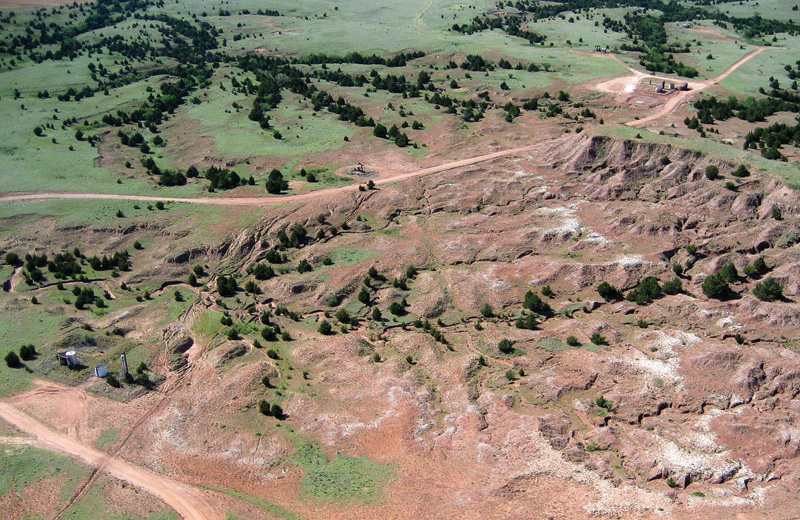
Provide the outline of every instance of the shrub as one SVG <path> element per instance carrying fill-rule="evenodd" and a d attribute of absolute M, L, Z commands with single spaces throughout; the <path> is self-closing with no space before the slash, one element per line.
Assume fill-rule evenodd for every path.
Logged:
<path fill-rule="evenodd" d="M 566 341 L 567 345 L 574 347 L 580 346 L 581 344 L 579 340 L 573 335 L 571 335 L 567 337 L 565 341 Z"/>
<path fill-rule="evenodd" d="M 395 301 L 390 304 L 389 309 L 389 310 L 393 315 L 397 316 L 401 316 L 405 314 L 406 314 L 406 312 L 404 306 L 399 302 Z"/>
<path fill-rule="evenodd" d="M 604 300 L 608 302 L 617 300 L 621 299 L 621 294 L 619 290 L 614 286 L 604 281 L 598 285 L 597 289 L 598 293 Z"/>
<path fill-rule="evenodd" d="M 553 298 L 555 295 L 553 291 L 549 285 L 544 285 L 541 290 L 542 296 L 544 296 L 548 298 Z"/>
<path fill-rule="evenodd" d="M 749 176 L 750 174 L 749 170 L 743 165 L 740 165 L 738 168 L 731 173 L 734 177 L 741 178 Z"/>
<path fill-rule="evenodd" d="M 373 362 L 377 363 L 381 362 L 381 358 L 380 354 L 376 352 L 376 353 L 373 354 L 372 358 Z"/>
<path fill-rule="evenodd" d="M 262 262 L 255 265 L 253 272 L 253 276 L 258 280 L 266 280 L 271 278 L 275 276 L 274 269 L 269 265 Z"/>
<path fill-rule="evenodd" d="M 270 383 L 269 376 L 264 375 L 261 381 L 263 385 L 267 388 L 270 388 L 271 384 Z"/>
<path fill-rule="evenodd" d="M 515 321 L 515 326 L 520 329 L 534 330 L 537 326 L 538 322 L 535 314 L 529 314 L 526 316 L 521 316 Z"/>
<path fill-rule="evenodd" d="M 767 273 L 771 269 L 767 266 L 763 257 L 760 257 L 751 264 L 745 267 L 743 271 L 748 276 L 752 278 L 758 278 Z"/>
<path fill-rule="evenodd" d="M 705 171 L 705 175 L 708 180 L 716 180 L 719 176 L 719 168 L 714 165 L 710 165 L 706 167 Z"/>
<path fill-rule="evenodd" d="M 284 415 L 284 413 L 281 406 L 276 403 L 273 403 L 271 409 L 271 415 L 276 418 L 278 419 L 282 419 Z"/>
<path fill-rule="evenodd" d="M 728 284 L 720 274 L 714 274 L 706 277 L 702 284 L 702 291 L 707 297 L 717 299 L 723 299 L 729 296 L 731 292 L 730 286 Z"/>
<path fill-rule="evenodd" d="M 121 386 L 120 382 L 119 381 L 114 374 L 109 373 L 105 378 L 105 380 L 109 386 L 113 387 L 114 388 L 120 388 Z"/>
<path fill-rule="evenodd" d="M 661 297 L 662 293 L 662 289 L 655 277 L 649 276 L 640 281 L 636 288 L 628 293 L 627 298 L 628 301 L 633 301 L 640 305 L 645 305 L 650 303 L 655 299 Z"/>
<path fill-rule="evenodd" d="M 342 308 L 343 309 L 338 310 L 335 315 L 336 318 L 340 323 L 345 324 L 349 323 L 351 318 L 349 313 L 346 309 Z"/>
<path fill-rule="evenodd" d="M 508 381 L 511 382 L 515 380 L 516 376 L 515 372 L 511 369 L 510 369 L 505 372 L 505 376 Z"/>
<path fill-rule="evenodd" d="M 595 401 L 595 404 L 599 407 L 605 409 L 609 411 L 613 408 L 613 403 L 609 400 L 605 399 L 605 397 L 601 395 L 602 396 L 598 397 Z"/>
<path fill-rule="evenodd" d="M 270 404 L 265 400 L 260 400 L 258 405 L 260 413 L 266 416 L 271 416 L 272 412 Z"/>
<path fill-rule="evenodd" d="M 672 295 L 677 294 L 683 292 L 682 282 L 679 278 L 675 277 L 675 278 L 671 280 L 664 283 L 662 288 L 664 293 L 668 295 Z"/>
<path fill-rule="evenodd" d="M 312 271 L 313 269 L 309 262 L 304 259 L 299 262 L 299 263 L 297 267 L 297 272 L 301 274 L 307 272 Z"/>
<path fill-rule="evenodd" d="M 145 372 L 137 374 L 137 375 L 135 379 L 135 382 L 141 386 L 146 387 L 147 387 L 151 384 L 149 377 Z"/>
<path fill-rule="evenodd" d="M 261 334 L 262 338 L 266 341 L 275 341 L 277 338 L 277 333 L 273 327 L 269 326 L 266 326 L 262 329 Z"/>
<path fill-rule="evenodd" d="M 8 367 L 13 368 L 17 368 L 21 366 L 21 362 L 19 356 L 13 351 L 9 351 L 6 355 L 4 359 Z"/>
<path fill-rule="evenodd" d="M 23 360 L 28 361 L 34 359 L 37 354 L 34 344 L 28 344 L 20 346 L 19 357 Z"/>
<path fill-rule="evenodd" d="M 514 350 L 513 343 L 509 339 L 505 338 L 498 343 L 497 347 L 500 352 L 504 354 L 511 354 Z"/>
<path fill-rule="evenodd" d="M 596 332 L 591 335 L 590 339 L 591 343 L 592 343 L 596 345 L 603 345 L 607 343 L 607 339 L 599 333 L 597 332 Z"/>
<path fill-rule="evenodd" d="M 279 360 L 281 358 L 280 357 L 277 351 L 273 349 L 269 349 L 267 352 L 267 356 L 271 359 L 275 360 Z"/>
<path fill-rule="evenodd" d="M 323 320 L 320 324 L 318 328 L 318 332 L 321 334 L 326 335 L 330 335 L 332 332 L 332 326 L 327 320 Z"/>
<path fill-rule="evenodd" d="M 783 299 L 783 286 L 771 277 L 768 278 L 756 286 L 753 291 L 753 295 L 763 301 L 771 302 L 777 300 Z"/>
<path fill-rule="evenodd" d="M 358 295 L 358 299 L 362 304 L 367 305 L 369 304 L 371 300 L 371 296 L 369 292 L 366 287 L 362 287 L 362 288 Z"/>
<path fill-rule="evenodd" d="M 487 302 L 481 307 L 480 312 L 481 316 L 485 318 L 489 318 L 494 316 L 494 314 L 492 306 Z"/>
<path fill-rule="evenodd" d="M 722 271 L 721 269 L 720 274 L 725 281 L 729 283 L 733 283 L 737 281 L 738 277 L 739 277 L 738 272 L 734 264 L 731 262 L 723 266 Z"/>
<path fill-rule="evenodd" d="M 546 315 L 551 313 L 551 309 L 550 305 L 542 300 L 537 294 L 532 291 L 529 291 L 525 294 L 523 307 L 539 315 Z"/>

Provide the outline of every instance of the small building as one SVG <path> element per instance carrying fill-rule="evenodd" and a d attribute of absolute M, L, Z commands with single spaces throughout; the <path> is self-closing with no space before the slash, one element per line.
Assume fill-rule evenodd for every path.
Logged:
<path fill-rule="evenodd" d="M 65 366 L 72 368 L 77 367 L 80 363 L 80 359 L 78 359 L 75 351 L 68 351 L 64 349 L 58 351 L 56 356 L 58 361 L 60 365 Z"/>

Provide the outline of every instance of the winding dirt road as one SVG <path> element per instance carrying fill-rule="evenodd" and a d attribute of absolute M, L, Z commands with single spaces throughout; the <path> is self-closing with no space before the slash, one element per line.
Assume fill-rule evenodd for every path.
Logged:
<path fill-rule="evenodd" d="M 687 101 L 692 96 L 702 91 L 711 86 L 718 84 L 729 76 L 742 65 L 768 48 L 766 47 L 756 47 L 755 49 L 741 58 L 732 65 L 724 72 L 715 78 L 699 82 L 688 82 L 689 91 L 680 91 L 671 97 L 659 111 L 644 118 L 626 123 L 628 126 L 637 127 L 641 127 L 648 123 L 663 117 L 675 111 L 680 104 Z M 674 79 L 656 77 L 658 76 L 647 75 L 647 76 L 674 82 Z M 643 78 L 646 74 L 636 71 L 637 77 L 640 73 Z"/>
<path fill-rule="evenodd" d="M 256 206 L 265 207 L 310 201 L 359 190 L 357 184 L 336 188 L 329 188 L 295 195 L 252 197 L 205 197 L 189 198 L 93 193 L 49 192 L 12 193 L 0 195 L 0 203 L 5 202 L 32 200 L 67 200 L 71 199 L 84 200 L 88 199 L 121 200 L 148 202 L 169 202 L 229 206 Z M 718 77 L 704 81 L 688 83 L 689 90 L 672 95 L 661 109 L 647 117 L 625 123 L 630 126 L 639 127 L 672 113 L 680 105 L 694 95 L 713 85 L 720 83 L 746 62 L 763 52 L 768 47 L 758 47 L 737 61 Z M 492 160 L 496 158 L 510 156 L 532 151 L 538 145 L 529 145 L 495 152 L 406 173 L 392 175 L 375 181 L 375 185 L 384 185 Z M 615 78 L 596 86 L 600 90 L 608 90 L 602 86 L 614 83 L 627 83 L 634 86 L 641 78 L 648 77 L 674 82 L 673 78 L 662 78 L 634 69 L 613 55 L 602 55 L 620 63 L 633 74 L 627 78 Z"/>
<path fill-rule="evenodd" d="M 24 432 L 35 437 L 35 440 L 15 441 L 13 442 L 29 442 L 45 449 L 63 452 L 81 459 L 89 465 L 130 483 L 160 498 L 183 518 L 189 520 L 222 520 L 225 516 L 213 508 L 199 489 L 173 480 L 167 477 L 112 456 L 74 440 L 47 427 L 8 403 L 0 403 L 0 417 Z"/>
<path fill-rule="evenodd" d="M 302 194 L 281 196 L 247 197 L 208 197 L 188 198 L 90 193 L 50 192 L 39 192 L 8 194 L 0 195 L 0 203 L 14 201 L 59 199 L 57 200 L 82 199 L 124 200 L 147 202 L 170 202 L 230 206 L 262 206 L 266 207 L 286 204 L 306 202 L 344 193 L 358 191 L 358 185 L 355 184 L 337 188 L 328 188 Z M 402 181 L 409 179 L 488 161 L 497 158 L 520 154 L 533 150 L 537 145 L 531 145 L 523 147 L 514 148 L 447 163 L 440 165 L 406 173 L 398 174 L 374 181 L 376 185 L 384 185 Z"/>

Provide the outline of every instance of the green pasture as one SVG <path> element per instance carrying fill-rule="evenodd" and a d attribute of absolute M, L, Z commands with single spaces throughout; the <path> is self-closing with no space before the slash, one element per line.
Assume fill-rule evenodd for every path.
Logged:
<path fill-rule="evenodd" d="M 333 458 L 329 458 L 321 446 L 300 438 L 295 438 L 296 457 L 292 460 L 306 471 L 301 483 L 305 495 L 318 500 L 329 501 L 375 503 L 382 499 L 384 487 L 393 479 L 394 469 L 391 465 L 375 463 L 363 457 L 352 457 L 337 453 Z"/>
<path fill-rule="evenodd" d="M 173 510 L 169 509 L 162 509 L 155 511 L 151 511 L 147 516 L 135 515 L 122 512 L 117 510 L 117 506 L 105 492 L 106 483 L 93 488 L 76 502 L 64 511 L 62 517 L 67 519 L 82 520 L 90 518 L 97 518 L 98 512 L 102 512 L 102 518 L 109 520 L 176 520 L 179 518 Z"/>
<path fill-rule="evenodd" d="M 78 465 L 70 459 L 55 453 L 24 445 L 0 445 L 0 497 L 4 497 L 13 489 L 16 494 L 26 496 L 26 488 L 46 480 L 52 480 L 59 490 L 57 497 L 61 500 L 68 500 L 73 494 L 76 487 L 88 472 L 86 468 Z"/>
<path fill-rule="evenodd" d="M 721 82 L 720 86 L 735 95 L 746 95 L 759 96 L 759 88 L 768 88 L 769 78 L 773 77 L 778 79 L 782 86 L 786 87 L 792 82 L 788 78 L 784 66 L 788 64 L 793 65 L 800 55 L 796 50 L 776 48 L 771 48 L 745 63 L 727 78 Z"/>

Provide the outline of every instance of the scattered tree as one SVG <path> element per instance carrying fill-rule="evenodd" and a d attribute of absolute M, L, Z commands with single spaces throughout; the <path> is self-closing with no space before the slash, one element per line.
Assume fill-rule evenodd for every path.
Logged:
<path fill-rule="evenodd" d="M 504 354 L 511 354 L 514 350 L 513 343 L 509 339 L 505 338 L 498 343 L 497 347 L 500 352 Z"/>
<path fill-rule="evenodd" d="M 753 295 L 763 301 L 770 302 L 782 299 L 783 297 L 783 286 L 771 277 L 769 277 L 757 285 L 753 290 Z"/>
<path fill-rule="evenodd" d="M 702 291 L 707 297 L 717 299 L 724 299 L 730 296 L 731 292 L 730 286 L 720 274 L 713 274 L 706 277 L 702 284 Z"/>
<path fill-rule="evenodd" d="M 728 262 L 730 263 L 725 264 L 720 272 L 720 276 L 728 283 L 735 283 L 739 277 L 738 272 L 735 266 L 732 262 Z"/>
<path fill-rule="evenodd" d="M 619 290 L 614 286 L 605 281 L 600 283 L 597 289 L 599 294 L 605 301 L 609 302 L 619 300 L 622 296 Z"/>
<path fill-rule="evenodd" d="M 369 304 L 371 300 L 371 296 L 369 292 L 366 287 L 362 287 L 362 288 L 358 295 L 358 299 L 362 304 L 367 305 Z"/>
<path fill-rule="evenodd" d="M 318 332 L 323 335 L 330 335 L 332 332 L 332 326 L 327 320 L 323 320 L 318 327 Z"/>
<path fill-rule="evenodd" d="M 552 311 L 550 305 L 542 300 L 534 291 L 529 291 L 525 294 L 523 307 L 539 315 L 549 315 Z"/>
<path fill-rule="evenodd" d="M 21 362 L 19 356 L 13 351 L 9 351 L 4 358 L 5 361 L 8 367 L 13 368 L 17 368 L 21 366 Z"/>

